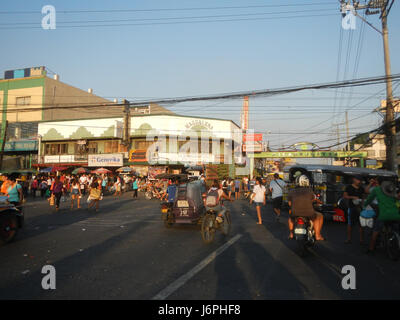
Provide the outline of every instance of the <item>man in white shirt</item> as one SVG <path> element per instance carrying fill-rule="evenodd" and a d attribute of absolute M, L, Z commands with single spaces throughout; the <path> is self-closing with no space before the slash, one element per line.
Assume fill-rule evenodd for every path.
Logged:
<path fill-rule="evenodd" d="M 253 189 L 253 193 L 251 197 L 250 204 L 254 201 L 256 205 L 258 220 L 257 224 L 261 225 L 262 224 L 261 211 L 261 205 L 265 206 L 266 202 L 266 196 L 265 198 L 266 188 L 262 185 L 260 177 L 256 179 L 256 184 Z"/>
<path fill-rule="evenodd" d="M 286 183 L 282 180 L 280 178 L 278 173 L 274 173 L 274 180 L 272 180 L 269 187 L 270 191 L 272 194 L 273 208 L 276 215 L 276 220 L 279 221 L 280 213 L 281 213 L 280 209 L 282 205 L 283 199 L 283 191 L 286 186 Z"/>

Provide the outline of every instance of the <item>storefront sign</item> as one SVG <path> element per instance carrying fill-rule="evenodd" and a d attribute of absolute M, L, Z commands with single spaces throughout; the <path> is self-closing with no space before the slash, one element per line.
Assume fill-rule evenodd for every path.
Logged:
<path fill-rule="evenodd" d="M 248 143 L 250 144 L 243 144 L 243 152 L 261 152 L 263 151 L 263 147 L 262 144 L 258 144 L 252 143 L 253 144 Z"/>
<path fill-rule="evenodd" d="M 91 167 L 118 167 L 123 166 L 123 155 L 121 154 L 99 154 L 97 155 L 89 155 L 88 158 L 88 166 Z"/>
<path fill-rule="evenodd" d="M 5 152 L 20 151 L 37 151 L 38 149 L 37 145 L 37 141 L 27 140 L 22 140 L 20 141 L 10 141 L 5 143 L 4 150 Z"/>
<path fill-rule="evenodd" d="M 170 163 L 214 163 L 215 161 L 215 156 L 214 154 L 204 153 L 163 153 L 159 152 L 158 154 L 157 152 L 157 157 L 152 158 L 153 161 L 167 161 Z"/>
<path fill-rule="evenodd" d="M 249 141 L 253 142 L 258 141 L 256 142 L 261 142 L 263 139 L 263 135 L 261 134 L 244 134 L 243 137 L 243 142 Z"/>
<path fill-rule="evenodd" d="M 146 150 L 142 149 L 144 150 L 131 150 L 129 154 L 129 161 L 132 162 L 147 162 L 146 151 Z"/>
<path fill-rule="evenodd" d="M 76 161 L 75 156 L 73 155 L 47 155 L 49 156 L 44 156 L 44 163 L 72 163 Z"/>
<path fill-rule="evenodd" d="M 44 163 L 60 163 L 60 157 L 57 155 L 53 156 L 45 156 L 44 159 Z"/>
<path fill-rule="evenodd" d="M 206 128 L 209 130 L 213 130 L 213 127 L 210 122 L 209 122 L 205 120 L 199 119 L 195 119 L 186 124 L 186 129 L 191 129 L 195 127 L 201 127 Z"/>
<path fill-rule="evenodd" d="M 344 158 L 348 157 L 355 158 L 363 158 L 367 157 L 367 152 L 337 151 L 300 151 L 292 152 L 263 152 L 253 156 L 259 158 Z"/>

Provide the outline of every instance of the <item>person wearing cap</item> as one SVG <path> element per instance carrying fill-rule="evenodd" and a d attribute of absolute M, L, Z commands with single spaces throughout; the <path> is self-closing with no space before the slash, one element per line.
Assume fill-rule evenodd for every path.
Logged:
<path fill-rule="evenodd" d="M 364 208 L 365 208 L 372 203 L 374 199 L 378 199 L 378 208 L 376 218 L 375 216 L 373 231 L 371 239 L 367 253 L 373 253 L 375 249 L 375 246 L 377 238 L 384 225 L 384 221 L 391 221 L 400 220 L 400 216 L 399 211 L 397 204 L 398 194 L 396 194 L 396 188 L 393 182 L 387 181 L 380 177 L 378 180 L 378 186 L 373 189 L 367 198 L 364 204 Z"/>
<path fill-rule="evenodd" d="M 347 233 L 347 238 L 345 242 L 347 244 L 351 244 L 352 232 L 352 227 L 358 223 L 359 225 L 359 216 L 360 216 L 362 200 L 366 192 L 362 184 L 362 177 L 358 176 L 354 176 L 352 179 L 352 184 L 348 185 L 344 191 L 343 198 L 348 200 Z M 360 230 L 360 244 L 363 244 L 363 230 L 360 224 L 359 226 Z"/>

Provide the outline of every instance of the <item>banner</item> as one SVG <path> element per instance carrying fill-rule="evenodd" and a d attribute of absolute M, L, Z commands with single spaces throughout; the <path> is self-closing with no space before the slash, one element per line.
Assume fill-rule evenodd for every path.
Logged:
<path fill-rule="evenodd" d="M 91 167 L 119 167 L 123 166 L 123 155 L 121 154 L 100 154 L 98 155 L 89 155 L 88 158 L 88 166 Z"/>

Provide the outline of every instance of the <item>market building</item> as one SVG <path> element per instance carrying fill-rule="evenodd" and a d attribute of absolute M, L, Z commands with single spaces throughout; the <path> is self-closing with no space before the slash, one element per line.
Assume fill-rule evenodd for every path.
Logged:
<path fill-rule="evenodd" d="M 124 145 L 123 138 L 124 121 L 123 117 L 112 117 L 100 119 L 85 119 L 66 121 L 56 121 L 40 122 L 38 131 L 41 138 L 41 142 L 37 166 L 42 167 L 54 166 L 115 167 L 129 165 L 141 175 L 164 172 L 179 173 L 185 166 L 209 164 L 229 164 L 233 168 L 238 155 L 241 154 L 241 131 L 239 126 L 230 120 L 196 117 L 190 117 L 173 114 L 151 114 L 147 115 L 134 115 L 130 117 L 130 140 L 128 145 Z"/>
<path fill-rule="evenodd" d="M 60 81 L 60 76 L 54 73 L 51 78 L 47 69 L 42 66 L 29 68 L 5 71 L 4 78 L 0 80 L 0 105 L 2 109 L 1 126 L 1 142 L 6 130 L 6 142 L 4 146 L 4 154 L 2 166 L 2 171 L 14 170 L 30 168 L 33 163 L 37 163 L 38 148 L 40 137 L 38 133 L 38 124 L 44 121 L 70 120 L 83 118 L 90 119 L 121 116 L 123 112 L 123 106 L 116 100 L 111 101 L 95 95 L 92 88 L 85 91 Z M 132 109 L 133 114 L 142 114 L 173 113 L 157 105 L 150 105 Z"/>

